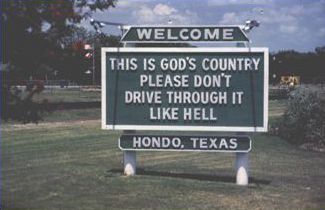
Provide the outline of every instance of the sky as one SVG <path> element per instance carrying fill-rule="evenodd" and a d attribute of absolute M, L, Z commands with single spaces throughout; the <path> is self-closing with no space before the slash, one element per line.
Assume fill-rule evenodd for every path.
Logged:
<path fill-rule="evenodd" d="M 245 21 L 254 19 L 260 22 L 260 26 L 252 30 L 249 34 L 251 41 L 251 46 L 256 47 L 268 47 L 272 53 L 281 50 L 294 50 L 302 52 L 313 51 L 316 47 L 325 45 L 325 0 L 118 0 L 116 7 L 103 11 L 97 11 L 92 15 L 93 19 L 121 23 L 129 25 L 167 25 L 169 20 L 175 25 L 243 25 Z M 105 26 L 102 31 L 107 34 L 112 34 L 117 35 L 121 33 L 116 26 Z M 81 25 L 92 30 L 88 20 L 83 20 Z M 208 44 L 212 46 L 218 46 L 218 44 Z"/>

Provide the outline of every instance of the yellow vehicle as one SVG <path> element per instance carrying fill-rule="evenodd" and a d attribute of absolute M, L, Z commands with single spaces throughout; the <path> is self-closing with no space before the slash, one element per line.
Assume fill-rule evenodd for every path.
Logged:
<path fill-rule="evenodd" d="M 292 87 L 295 86 L 300 85 L 300 76 L 281 76 L 280 85 L 288 86 Z"/>

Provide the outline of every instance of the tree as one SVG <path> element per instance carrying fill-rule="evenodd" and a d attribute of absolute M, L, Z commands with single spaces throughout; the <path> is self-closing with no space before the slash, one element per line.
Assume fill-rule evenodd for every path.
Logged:
<path fill-rule="evenodd" d="M 57 59 L 57 56 L 60 56 L 65 45 L 62 38 L 70 35 L 74 30 L 74 24 L 78 23 L 84 18 L 90 17 L 91 13 L 97 9 L 103 10 L 114 6 L 116 0 L 29 0 L 9 0 L 5 1 L 1 1 L 3 10 L 1 16 L 3 27 L 2 43 L 4 43 L 2 57 L 3 63 L 8 63 L 15 66 L 16 72 L 10 75 L 15 79 L 23 77 L 24 78 L 29 75 L 34 75 L 41 78 L 43 72 L 41 68 L 42 63 L 50 63 Z"/>
<path fill-rule="evenodd" d="M 278 80 L 282 76 L 289 76 L 293 75 L 296 76 L 300 76 L 303 83 L 314 83 L 325 82 L 325 75 L 323 70 L 323 66 L 325 66 L 325 46 L 315 48 L 315 52 L 308 52 L 304 53 L 293 51 L 295 50 L 281 51 L 270 55 L 270 76 L 276 73 Z"/>
<path fill-rule="evenodd" d="M 33 79 L 43 79 L 48 73 L 52 73 L 62 66 L 61 62 L 65 54 L 69 53 L 66 47 L 64 38 L 72 34 L 75 30 L 74 24 L 78 23 L 84 18 L 89 18 L 94 10 L 104 10 L 110 7 L 114 7 L 116 0 L 6 0 L 1 1 L 2 15 L 1 13 L 2 32 L 2 62 L 10 71 L 5 72 L 1 70 L 1 76 L 6 78 L 2 81 L 1 96 L 2 96 L 1 117 L 6 117 L 6 119 L 15 118 L 14 115 L 10 115 L 15 108 L 20 107 L 34 107 L 31 100 L 34 94 L 42 90 L 42 83 L 34 83 L 26 90 L 28 94 L 20 94 L 20 91 L 12 90 L 10 81 L 17 81 L 33 76 Z M 20 113 L 20 115 L 25 115 L 24 122 L 32 121 L 28 117 L 31 110 L 25 109 L 24 113 Z M 69 68 L 73 63 L 66 59 L 65 68 Z M 38 120 L 37 111 L 33 113 L 34 119 Z M 28 97 L 21 98 L 20 95 L 27 95 Z M 23 106 L 27 104 L 30 106 Z"/>
<path fill-rule="evenodd" d="M 322 47 L 317 47 L 315 48 L 315 52 L 319 55 L 324 55 L 325 53 L 325 46 L 320 46 Z"/>
<path fill-rule="evenodd" d="M 56 63 L 56 69 L 60 70 L 57 76 L 59 78 L 71 80 L 79 84 L 89 84 L 89 74 L 88 77 L 85 73 L 88 69 L 92 71 L 92 57 L 87 57 L 88 52 L 93 53 L 93 51 L 85 50 L 84 47 L 86 44 L 92 47 L 94 46 L 95 52 L 95 64 L 97 71 L 95 70 L 96 84 L 99 84 L 100 78 L 100 70 L 101 62 L 100 57 L 101 51 L 101 47 L 115 47 L 122 46 L 120 42 L 120 37 L 112 35 L 108 36 L 102 33 L 97 33 L 88 31 L 84 28 L 80 27 L 72 27 L 72 33 L 67 36 L 63 37 L 61 42 L 64 44 L 65 48 L 59 58 L 62 61 Z M 71 68 L 72 65 L 75 68 Z"/>

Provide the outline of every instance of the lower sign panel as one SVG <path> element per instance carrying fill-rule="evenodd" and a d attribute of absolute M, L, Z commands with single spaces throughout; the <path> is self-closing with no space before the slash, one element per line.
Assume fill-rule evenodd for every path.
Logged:
<path fill-rule="evenodd" d="M 163 135 L 122 135 L 119 140 L 119 146 L 121 150 L 137 150 L 148 151 L 152 150 L 157 151 L 196 151 L 219 152 L 249 152 L 251 149 L 251 139 L 247 136 L 185 136 Z"/>

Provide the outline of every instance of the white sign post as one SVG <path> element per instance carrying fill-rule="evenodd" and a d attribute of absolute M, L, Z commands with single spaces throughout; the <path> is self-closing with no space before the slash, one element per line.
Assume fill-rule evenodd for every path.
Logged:
<path fill-rule="evenodd" d="M 248 185 L 249 181 L 248 169 L 249 163 L 249 154 L 247 153 L 236 153 L 235 163 L 236 173 L 236 184 L 241 186 L 245 186 Z M 237 43 L 236 46 L 240 48 L 244 48 L 246 47 L 245 43 Z M 238 135 L 244 134 L 244 135 L 248 134 L 244 132 L 245 133 L 238 133 Z"/>
<path fill-rule="evenodd" d="M 245 186 L 248 185 L 249 182 L 248 181 L 249 177 L 248 172 L 249 154 L 250 153 L 243 153 L 240 152 L 236 153 L 236 183 L 237 185 L 241 185 Z"/>
<path fill-rule="evenodd" d="M 124 175 L 128 176 L 132 176 L 136 175 L 136 151 L 123 150 L 123 161 L 124 171 Z M 132 130 L 124 130 L 123 133 L 125 134 L 129 134 L 136 133 L 136 131 Z M 134 47 L 134 44 L 132 44 L 124 43 L 123 47 L 128 47 L 127 44 L 130 47 Z"/>
<path fill-rule="evenodd" d="M 136 151 L 130 151 L 127 150 L 123 151 L 123 157 L 124 171 L 124 175 L 128 176 L 132 176 L 136 174 Z"/>

